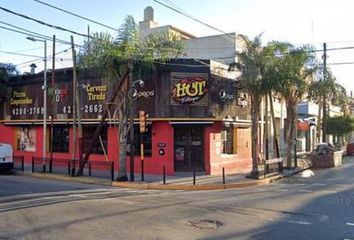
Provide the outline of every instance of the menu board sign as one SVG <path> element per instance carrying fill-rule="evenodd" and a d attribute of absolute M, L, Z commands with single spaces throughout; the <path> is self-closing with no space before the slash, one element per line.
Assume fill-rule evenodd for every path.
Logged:
<path fill-rule="evenodd" d="M 12 87 L 11 96 L 9 102 L 10 111 L 9 111 L 12 120 L 29 119 L 42 119 L 44 110 L 43 99 L 43 92 L 41 84 L 34 84 L 30 85 L 25 85 Z M 103 111 L 105 102 L 108 95 L 108 87 L 99 80 L 87 80 L 83 83 L 81 83 L 79 88 L 80 94 L 81 115 L 83 119 L 96 119 Z M 52 115 L 54 119 L 68 119 L 72 118 L 73 110 L 73 88 L 71 82 L 59 82 L 52 87 L 48 87 L 47 94 L 47 116 Z"/>

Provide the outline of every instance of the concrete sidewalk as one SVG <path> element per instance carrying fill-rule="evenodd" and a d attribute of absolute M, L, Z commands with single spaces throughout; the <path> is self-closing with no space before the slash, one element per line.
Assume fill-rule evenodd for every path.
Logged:
<path fill-rule="evenodd" d="M 207 175 L 203 172 L 196 172 L 195 184 L 193 180 L 193 172 L 179 172 L 174 176 L 166 176 L 165 184 L 164 184 L 162 175 L 145 175 L 142 183 L 140 174 L 135 174 L 135 182 L 113 182 L 109 179 L 105 178 L 85 177 L 86 176 L 74 177 L 64 175 L 49 173 L 35 173 L 15 171 L 16 175 L 28 176 L 52 180 L 74 182 L 78 182 L 88 184 L 93 184 L 136 189 L 170 190 L 213 190 L 235 188 L 241 188 L 267 184 L 272 182 L 298 173 L 308 168 L 308 164 L 299 164 L 298 168 L 290 170 L 286 170 L 281 174 L 277 174 L 267 175 L 267 178 L 259 179 L 255 179 L 247 178 L 247 174 L 231 174 L 225 176 L 225 182 L 224 184 L 222 176 L 213 176 Z"/>
<path fill-rule="evenodd" d="M 270 183 L 279 179 L 285 178 L 298 173 L 307 169 L 310 167 L 310 161 L 307 153 L 298 154 L 298 167 L 290 170 L 284 170 L 282 174 L 268 174 L 266 178 L 261 175 L 261 179 L 255 179 L 247 178 L 247 174 L 231 174 L 225 176 L 225 183 L 224 185 L 222 176 L 214 176 L 206 175 L 202 172 L 197 172 L 194 185 L 192 172 L 185 172 L 181 173 L 177 172 L 175 176 L 166 176 L 166 184 L 163 183 L 163 175 L 157 176 L 158 175 L 150 176 L 144 176 L 144 182 L 141 181 L 141 176 L 137 174 L 134 176 L 136 181 L 134 182 L 112 182 L 112 186 L 119 187 L 139 189 L 169 190 L 213 190 L 235 188 L 241 188 L 259 185 L 262 185 Z"/>

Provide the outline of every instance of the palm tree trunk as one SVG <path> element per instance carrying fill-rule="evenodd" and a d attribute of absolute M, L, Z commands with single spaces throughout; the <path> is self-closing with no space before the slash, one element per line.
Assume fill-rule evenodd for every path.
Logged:
<path fill-rule="evenodd" d="M 117 179 L 117 181 L 126 181 L 128 180 L 126 164 L 127 148 L 127 144 L 129 128 L 128 122 L 129 110 L 130 110 L 128 105 L 129 99 L 129 85 L 126 81 L 123 87 L 123 93 L 121 97 L 122 102 L 119 107 L 119 120 L 118 131 L 119 153 L 119 169 Z M 130 143 L 131 147 L 133 143 Z M 131 148 L 128 150 L 131 151 Z"/>
<path fill-rule="evenodd" d="M 117 179 L 117 181 L 126 181 L 128 180 L 126 168 L 126 158 L 127 152 L 128 122 L 128 117 L 127 119 L 128 114 L 126 111 L 126 104 L 122 104 L 121 107 L 124 109 L 120 109 L 119 112 L 118 140 L 119 144 L 119 169 Z"/>
<path fill-rule="evenodd" d="M 259 114 L 261 98 L 257 96 L 251 96 L 251 107 L 252 125 L 251 129 L 252 145 L 252 167 L 251 176 L 254 177 L 258 177 L 259 173 L 258 171 L 259 153 L 258 129 Z"/>
<path fill-rule="evenodd" d="M 317 124 L 316 128 L 317 136 L 317 143 L 321 142 L 321 132 L 322 128 L 321 125 L 322 127 L 321 121 L 322 117 L 321 119 L 322 107 L 322 102 L 320 97 L 318 104 L 318 109 Z"/>
<path fill-rule="evenodd" d="M 278 139 L 277 131 L 276 127 L 275 118 L 273 102 L 273 97 L 272 99 L 271 91 L 269 94 L 269 98 L 270 104 L 271 114 L 273 126 L 273 131 L 274 137 L 273 135 L 274 141 L 274 146 L 277 159 L 278 158 L 280 158 L 280 153 Z"/>
<path fill-rule="evenodd" d="M 286 131 L 287 129 L 286 137 L 287 147 L 286 151 L 287 161 L 287 168 L 291 168 L 292 163 L 292 159 L 291 152 L 294 146 L 294 141 L 296 137 L 295 134 L 296 134 L 297 120 L 297 102 L 287 98 L 286 102 L 287 108 L 287 112 Z"/>
<path fill-rule="evenodd" d="M 322 109 L 323 107 L 322 113 L 323 111 L 322 124 L 322 142 L 327 142 L 326 124 L 327 120 L 327 97 L 325 96 L 323 96 L 323 105 Z"/>

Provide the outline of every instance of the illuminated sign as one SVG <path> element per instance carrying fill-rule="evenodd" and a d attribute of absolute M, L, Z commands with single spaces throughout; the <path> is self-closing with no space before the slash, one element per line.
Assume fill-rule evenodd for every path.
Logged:
<path fill-rule="evenodd" d="M 136 100 L 139 98 L 147 98 L 147 99 L 151 98 L 155 95 L 155 91 L 154 90 L 144 91 L 138 91 L 137 89 L 133 89 L 133 99 Z"/>
<path fill-rule="evenodd" d="M 221 89 L 219 92 L 219 98 L 221 102 L 232 102 L 234 99 L 234 95 L 232 93 L 228 93 L 226 89 Z"/>
<path fill-rule="evenodd" d="M 177 82 L 174 83 L 172 90 L 172 98 L 175 103 L 180 104 L 188 105 L 189 104 L 194 104 L 202 100 L 207 93 L 207 82 L 203 77 L 195 76 L 187 76 Z"/>

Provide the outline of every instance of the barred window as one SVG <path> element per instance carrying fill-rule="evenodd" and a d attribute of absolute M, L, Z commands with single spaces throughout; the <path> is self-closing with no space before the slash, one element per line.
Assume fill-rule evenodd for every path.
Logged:
<path fill-rule="evenodd" d="M 65 126 L 53 126 L 52 146 L 52 151 L 55 152 L 69 152 L 69 128 Z"/>
<path fill-rule="evenodd" d="M 237 154 L 237 128 L 230 127 L 226 127 L 228 128 L 224 128 L 221 132 L 222 148 L 222 153 L 225 154 Z"/>
<path fill-rule="evenodd" d="M 96 154 L 104 154 L 104 151 L 105 151 L 107 155 L 107 144 L 108 138 L 107 131 L 107 127 L 103 127 L 101 130 L 101 131 L 98 138 L 94 140 L 94 142 L 93 146 L 91 150 L 91 153 Z M 84 152 L 87 152 L 88 148 L 96 130 L 98 126 L 84 126 L 83 129 L 83 140 L 84 148 L 83 146 Z M 103 151 L 102 145 L 103 145 L 104 149 Z M 101 141 L 100 139 L 101 137 Z M 101 142 L 102 139 L 102 143 Z"/>

